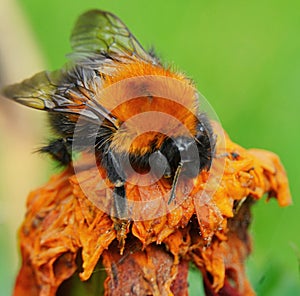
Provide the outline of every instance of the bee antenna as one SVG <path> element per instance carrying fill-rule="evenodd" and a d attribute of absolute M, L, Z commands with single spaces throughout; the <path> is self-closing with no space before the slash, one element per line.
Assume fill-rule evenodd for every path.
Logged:
<path fill-rule="evenodd" d="M 179 162 L 178 166 L 175 173 L 172 185 L 171 192 L 168 202 L 168 205 L 173 201 L 175 197 L 175 193 L 178 182 L 179 177 L 183 164 L 182 162 Z"/>

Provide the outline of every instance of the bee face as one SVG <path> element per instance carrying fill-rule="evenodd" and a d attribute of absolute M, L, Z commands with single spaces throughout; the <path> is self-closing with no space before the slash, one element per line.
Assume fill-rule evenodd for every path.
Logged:
<path fill-rule="evenodd" d="M 151 174 L 159 178 L 169 180 L 172 185 L 169 203 L 175 198 L 175 190 L 180 176 L 191 179 L 196 177 L 200 171 L 209 169 L 213 158 L 215 142 L 211 126 L 205 114 L 200 112 L 196 91 L 191 81 L 181 74 L 164 67 L 156 57 L 146 52 L 124 24 L 111 13 L 93 10 L 82 15 L 78 20 L 71 36 L 73 52 L 70 56 L 71 61 L 60 70 L 52 72 L 42 72 L 21 83 L 7 87 L 4 91 L 5 96 L 32 108 L 48 111 L 50 118 L 50 122 L 58 138 L 40 151 L 49 153 L 63 164 L 72 163 L 71 150 L 95 152 L 97 163 L 105 169 L 107 178 L 114 186 L 114 199 L 120 197 L 124 200 L 126 196 L 125 183 L 131 174 Z M 125 215 L 125 209 L 116 205 L 116 215 L 121 217 Z"/>

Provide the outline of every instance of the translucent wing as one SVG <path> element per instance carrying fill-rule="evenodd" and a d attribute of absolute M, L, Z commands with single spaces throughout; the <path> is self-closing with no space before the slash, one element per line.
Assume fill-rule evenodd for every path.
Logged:
<path fill-rule="evenodd" d="M 6 97 L 14 100 L 22 104 L 36 109 L 45 110 L 52 110 L 59 105 L 59 102 L 55 102 L 52 98 L 56 92 L 57 86 L 56 82 L 59 80 L 59 72 L 54 72 L 50 73 L 46 72 L 40 72 L 32 77 L 23 81 L 23 82 L 15 84 L 8 86 L 1 91 Z"/>
<path fill-rule="evenodd" d="M 20 83 L 8 86 L 2 90 L 4 96 L 24 105 L 33 108 L 53 112 L 71 113 L 77 115 L 81 115 L 91 121 L 102 121 L 104 118 L 108 120 L 114 125 L 117 120 L 108 114 L 110 113 L 94 99 L 93 87 L 99 78 L 93 70 L 80 68 L 81 67 L 73 67 L 69 70 L 65 69 L 59 71 L 49 72 L 41 72 L 35 75 L 31 78 L 27 79 Z"/>
<path fill-rule="evenodd" d="M 120 58 L 141 59 L 147 62 L 157 63 L 156 59 L 143 49 L 141 45 L 128 29 L 124 23 L 117 17 L 111 13 L 99 10 L 91 10 L 80 16 L 73 30 L 71 37 L 71 45 L 75 53 L 90 53 L 107 55 L 117 59 Z"/>
<path fill-rule="evenodd" d="M 120 19 L 108 12 L 97 10 L 92 10 L 80 16 L 73 30 L 71 37 L 71 45 L 73 49 L 73 58 L 71 62 L 63 67 L 62 70 L 51 72 L 42 72 L 20 83 L 9 86 L 2 91 L 5 96 L 27 106 L 37 109 L 53 112 L 72 113 L 78 115 L 83 115 L 87 118 L 94 121 L 106 119 L 116 126 L 117 122 L 104 107 L 100 105 L 94 96 L 95 90 L 102 87 L 101 80 L 103 75 L 109 75 L 114 72 L 119 62 L 129 62 L 135 59 L 157 64 L 157 59 L 146 52 Z"/>

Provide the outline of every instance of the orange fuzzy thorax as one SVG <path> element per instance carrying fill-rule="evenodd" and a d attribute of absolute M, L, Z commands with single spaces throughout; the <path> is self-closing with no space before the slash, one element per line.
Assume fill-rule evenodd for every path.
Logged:
<path fill-rule="evenodd" d="M 114 136 L 112 144 L 113 149 L 120 151 L 125 151 L 143 154 L 151 149 L 150 144 L 155 141 L 157 149 L 167 136 L 177 137 L 178 136 L 191 136 L 195 134 L 197 118 L 196 118 L 198 103 L 196 96 L 196 91 L 192 83 L 183 75 L 179 73 L 173 72 L 160 66 L 142 62 L 119 65 L 116 72 L 111 76 L 105 77 L 104 81 L 103 90 L 98 95 L 100 103 L 111 112 L 112 115 L 118 119 L 120 126 Z"/>

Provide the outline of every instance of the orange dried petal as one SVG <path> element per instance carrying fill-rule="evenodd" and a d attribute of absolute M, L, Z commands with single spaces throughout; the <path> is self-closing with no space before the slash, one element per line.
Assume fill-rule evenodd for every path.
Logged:
<path fill-rule="evenodd" d="M 125 184 L 129 201 L 146 201 L 149 207 L 143 208 L 140 203 L 133 210 L 134 215 L 139 218 L 132 222 L 127 237 L 123 257 L 115 239 L 121 235 L 115 228 L 117 222 L 102 210 L 112 208 L 111 188 L 112 184 L 105 179 L 105 173 L 102 168 L 92 167 L 93 157 L 84 154 L 80 160 L 79 171 L 75 174 L 71 168 L 55 176 L 44 186 L 31 193 L 28 198 L 26 218 L 20 231 L 20 239 L 23 264 L 16 282 L 14 295 L 54 295 L 60 284 L 74 273 L 77 267 L 83 268 L 80 274 L 81 280 L 88 280 L 102 256 L 109 275 L 105 283 L 107 295 L 119 291 L 120 285 L 115 282 L 116 275 L 126 287 L 133 287 L 142 293 L 150 293 L 172 295 L 181 285 L 186 293 L 186 260 L 193 260 L 203 274 L 206 289 L 212 293 L 225 292 L 240 293 L 244 295 L 254 295 L 246 278 L 244 270 L 244 262 L 251 248 L 247 230 L 250 221 L 249 210 L 252 200 L 259 200 L 266 193 L 277 198 L 279 205 L 284 206 L 292 203 L 286 174 L 278 157 L 272 153 L 256 149 L 246 150 L 233 142 L 225 134 L 226 150 L 221 146 L 222 142 L 218 139 L 215 166 L 208 172 L 204 171 L 192 181 L 177 184 L 175 203 L 179 205 L 167 213 L 167 203 L 170 191 L 170 184 L 161 180 L 150 184 L 141 188 L 135 183 L 139 176 L 134 176 Z M 75 260 L 81 251 L 82 266 L 77 266 Z M 128 278 L 129 269 L 136 272 L 141 276 Z M 155 271 L 155 267 L 165 265 L 160 271 Z M 229 285 L 232 281 L 236 284 L 235 288 Z M 132 247 L 134 242 L 139 248 Z"/>

